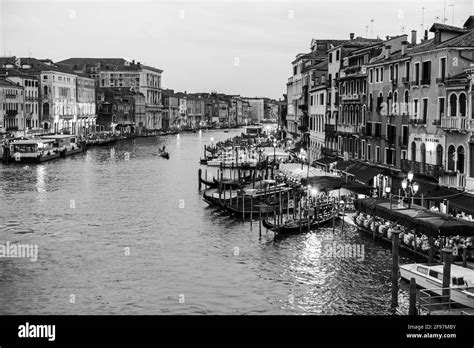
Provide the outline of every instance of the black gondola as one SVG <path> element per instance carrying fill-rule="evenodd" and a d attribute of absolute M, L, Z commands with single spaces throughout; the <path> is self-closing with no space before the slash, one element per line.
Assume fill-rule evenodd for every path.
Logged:
<path fill-rule="evenodd" d="M 166 159 L 169 159 L 169 153 L 166 151 L 162 149 L 159 149 L 159 152 L 160 156 Z"/>
<path fill-rule="evenodd" d="M 210 188 L 217 188 L 219 184 L 219 183 L 214 180 L 212 181 L 208 181 L 204 179 L 200 178 L 201 183 L 202 183 Z"/>
<path fill-rule="evenodd" d="M 264 218 L 262 221 L 263 226 L 268 229 L 283 235 L 288 234 L 297 234 L 301 232 L 308 232 L 308 219 L 303 219 L 299 220 L 299 219 L 288 221 L 279 226 L 274 224 Z M 328 222 L 333 220 L 334 214 L 329 214 L 319 219 L 319 221 L 313 220 L 309 220 L 309 229 L 311 230 L 315 229 Z"/>

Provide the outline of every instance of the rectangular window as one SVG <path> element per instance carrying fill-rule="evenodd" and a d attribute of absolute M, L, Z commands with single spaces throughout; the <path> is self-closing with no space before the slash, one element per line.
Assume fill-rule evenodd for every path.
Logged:
<path fill-rule="evenodd" d="M 422 63 L 422 79 L 421 83 L 424 84 L 430 84 L 431 68 L 431 61 L 426 61 Z"/>
<path fill-rule="evenodd" d="M 372 124 L 371 122 L 367 122 L 366 128 L 366 132 L 367 136 L 372 136 Z"/>
<path fill-rule="evenodd" d="M 369 160 L 370 162 L 371 158 L 371 144 L 367 144 L 367 160 Z"/>
<path fill-rule="evenodd" d="M 329 53 L 329 63 L 332 63 L 332 53 L 333 52 Z"/>
<path fill-rule="evenodd" d="M 372 84 L 373 82 L 373 69 L 370 69 L 369 72 L 369 83 Z"/>
<path fill-rule="evenodd" d="M 418 85 L 419 85 L 420 81 L 420 63 L 415 63 L 415 84 Z"/>
<path fill-rule="evenodd" d="M 414 118 L 417 118 L 418 116 L 418 99 L 413 99 L 413 112 Z"/>
<path fill-rule="evenodd" d="M 336 61 L 339 61 L 340 57 L 340 51 L 338 51 L 340 50 L 336 51 Z"/>
<path fill-rule="evenodd" d="M 390 65 L 389 68 L 390 80 L 391 82 L 394 78 L 394 69 L 393 65 Z"/>
<path fill-rule="evenodd" d="M 443 116 L 444 118 L 445 113 L 445 98 L 443 97 L 441 97 L 437 100 L 439 100 L 439 106 L 438 115 L 440 121 Z"/>
<path fill-rule="evenodd" d="M 423 98 L 423 123 L 426 124 L 427 122 L 428 106 L 428 98 Z"/>
<path fill-rule="evenodd" d="M 408 146 L 409 132 L 408 126 L 403 125 L 402 128 L 402 145 L 407 146 Z"/>
<path fill-rule="evenodd" d="M 440 67 L 439 76 L 442 80 L 443 81 L 445 80 L 446 72 L 446 57 L 442 57 L 444 58 L 440 58 Z"/>
<path fill-rule="evenodd" d="M 365 140 L 362 140 L 361 145 L 361 156 L 363 160 L 365 160 L 365 156 L 366 146 Z"/>
<path fill-rule="evenodd" d="M 380 69 L 380 81 L 383 82 L 384 78 L 384 69 L 383 65 Z"/>
<path fill-rule="evenodd" d="M 469 143 L 470 151 L 469 150 L 470 156 L 469 167 L 469 176 L 472 178 L 474 178 L 474 143 Z"/>
<path fill-rule="evenodd" d="M 380 147 L 378 146 L 376 146 L 375 159 L 376 162 L 380 162 L 381 161 L 380 156 Z"/>
<path fill-rule="evenodd" d="M 379 70 L 377 67 L 375 70 L 376 74 L 375 81 L 377 84 L 379 81 Z"/>
<path fill-rule="evenodd" d="M 398 80 L 399 64 L 397 64 L 399 63 L 395 64 L 395 74 L 394 72 L 395 76 L 395 80 Z"/>
<path fill-rule="evenodd" d="M 390 164 L 390 160 L 389 156 L 390 150 L 389 148 L 385 147 L 385 164 Z"/>

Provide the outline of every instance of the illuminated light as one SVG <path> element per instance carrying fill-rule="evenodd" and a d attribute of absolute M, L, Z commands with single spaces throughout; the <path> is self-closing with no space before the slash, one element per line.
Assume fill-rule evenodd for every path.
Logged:
<path fill-rule="evenodd" d="M 409 181 L 412 181 L 414 176 L 413 172 L 409 172 L 407 176 Z"/>
<path fill-rule="evenodd" d="M 408 184 L 407 180 L 404 179 L 401 184 L 402 184 L 402 188 L 405 190 L 407 188 Z"/>
<path fill-rule="evenodd" d="M 385 192 L 388 194 L 391 192 L 391 188 L 392 187 L 388 186 L 385 188 Z"/>
<path fill-rule="evenodd" d="M 415 182 L 412 187 L 413 187 L 414 194 L 415 193 L 418 191 L 419 187 L 418 183 Z"/>

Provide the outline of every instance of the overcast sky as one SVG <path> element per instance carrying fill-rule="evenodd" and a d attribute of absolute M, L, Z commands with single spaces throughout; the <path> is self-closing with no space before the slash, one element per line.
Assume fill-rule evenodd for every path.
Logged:
<path fill-rule="evenodd" d="M 278 99 L 286 92 L 286 82 L 291 73 L 291 62 L 298 52 L 308 52 L 311 38 L 330 39 L 347 39 L 352 31 L 358 36 L 372 36 L 371 19 L 373 19 L 373 37 L 409 33 L 413 29 L 418 30 L 418 38 L 422 37 L 423 7 L 425 28 L 442 19 L 446 3 L 446 23 L 451 25 L 453 21 L 453 7 L 448 6 L 454 2 L 454 25 L 461 26 L 473 10 L 473 2 L 469 0 L 442 0 L 322 1 L 316 0 L 294 1 L 246 1 L 242 0 L 134 1 L 66 1 L 0 0 L 0 25 L 1 34 L 0 55 L 29 56 L 57 61 L 72 57 L 125 57 L 163 69 L 162 87 L 191 92 L 215 90 L 219 92 L 252 96 L 266 96 Z"/>

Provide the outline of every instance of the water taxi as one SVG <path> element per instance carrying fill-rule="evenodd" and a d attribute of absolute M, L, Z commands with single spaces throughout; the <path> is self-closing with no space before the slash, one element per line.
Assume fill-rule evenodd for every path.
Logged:
<path fill-rule="evenodd" d="M 58 149 L 54 147 L 54 139 L 27 139 L 23 140 L 18 140 L 13 142 L 9 144 L 11 158 L 13 162 L 18 162 L 23 163 L 28 162 L 39 163 L 58 158 L 60 157 L 60 153 Z"/>
<path fill-rule="evenodd" d="M 86 147 L 85 142 L 79 143 L 78 137 L 74 135 L 52 135 L 48 136 L 42 136 L 41 139 L 46 140 L 54 140 L 54 148 L 58 149 L 61 157 L 64 157 L 76 154 L 85 151 Z"/>
<path fill-rule="evenodd" d="M 437 294 L 438 295 L 442 295 L 443 277 L 443 265 L 414 264 L 400 265 L 400 271 L 402 279 L 410 280 L 410 278 L 415 278 L 417 285 Z M 450 296 L 452 301 L 474 309 L 474 270 L 464 267 L 459 266 L 452 264 L 451 269 Z"/>

